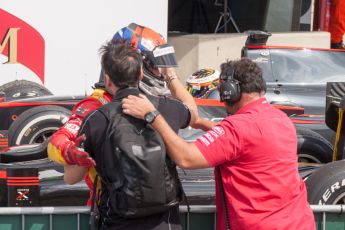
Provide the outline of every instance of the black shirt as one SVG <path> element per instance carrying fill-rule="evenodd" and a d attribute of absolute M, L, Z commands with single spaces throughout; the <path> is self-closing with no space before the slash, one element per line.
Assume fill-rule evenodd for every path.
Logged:
<path fill-rule="evenodd" d="M 181 229 L 178 209 L 177 205 L 167 212 L 138 219 L 127 219 L 117 216 L 112 216 L 110 225 L 104 229 L 136 229 L 140 230 L 151 229 Z M 96 162 L 97 165 L 100 164 L 100 156 L 99 151 L 101 150 L 104 143 L 107 126 L 107 120 L 102 113 L 95 109 L 84 121 L 79 132 L 80 134 L 84 133 L 86 135 L 86 139 L 84 143 L 84 148 Z M 173 130 L 177 133 L 179 129 L 187 127 L 190 121 L 190 113 L 187 107 L 178 100 L 163 96 L 159 97 L 158 110 L 166 120 Z M 136 88 L 126 88 L 118 91 L 112 101 L 120 101 L 129 95 L 137 95 L 141 92 Z M 147 95 L 148 99 L 152 101 L 154 96 Z M 100 213 L 104 212 L 101 204 Z"/>

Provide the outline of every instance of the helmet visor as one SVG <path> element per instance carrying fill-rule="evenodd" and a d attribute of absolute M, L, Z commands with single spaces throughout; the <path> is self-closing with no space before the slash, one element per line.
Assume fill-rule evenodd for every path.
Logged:
<path fill-rule="evenodd" d="M 164 45 L 157 46 L 152 52 L 153 54 L 153 64 L 158 67 L 175 67 L 179 66 L 177 64 L 174 47 L 168 44 L 164 44 Z"/>

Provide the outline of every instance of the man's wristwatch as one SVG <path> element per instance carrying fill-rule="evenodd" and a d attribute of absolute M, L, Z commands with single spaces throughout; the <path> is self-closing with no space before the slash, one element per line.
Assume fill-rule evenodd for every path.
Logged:
<path fill-rule="evenodd" d="M 145 114 L 144 119 L 148 124 L 152 124 L 153 123 L 155 119 L 160 113 L 159 111 L 155 110 L 156 111 L 149 112 Z"/>

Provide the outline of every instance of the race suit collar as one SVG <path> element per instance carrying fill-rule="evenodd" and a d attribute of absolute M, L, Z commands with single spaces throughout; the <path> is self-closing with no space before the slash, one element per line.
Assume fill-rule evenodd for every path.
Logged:
<path fill-rule="evenodd" d="M 127 88 L 123 88 L 118 90 L 115 95 L 113 99 L 113 101 L 117 101 L 121 100 L 126 97 L 130 95 L 139 95 L 140 92 L 138 88 L 136 87 L 129 87 Z"/>

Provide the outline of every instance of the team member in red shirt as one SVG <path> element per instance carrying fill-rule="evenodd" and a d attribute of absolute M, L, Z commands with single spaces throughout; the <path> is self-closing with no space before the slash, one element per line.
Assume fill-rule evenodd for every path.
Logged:
<path fill-rule="evenodd" d="M 182 168 L 194 169 L 198 168 L 215 167 L 216 184 L 217 230 L 226 229 L 227 221 L 232 229 L 266 230 L 275 229 L 287 230 L 296 229 L 307 230 L 316 229 L 312 211 L 307 201 L 306 188 L 298 173 L 296 132 L 294 126 L 286 114 L 270 105 L 263 96 L 266 89 L 261 70 L 255 63 L 248 59 L 237 60 L 221 64 L 220 84 L 219 88 L 221 100 L 225 102 L 225 107 L 231 115 L 218 124 L 205 123 L 201 120 L 198 122 L 202 128 L 211 128 L 194 143 L 188 143 L 173 133 L 162 116 L 158 115 L 151 124 L 160 133 L 166 144 L 170 157 Z M 131 96 L 123 100 L 123 112 L 142 119 L 145 115 L 155 110 L 154 106 L 144 96 L 139 97 Z"/>

